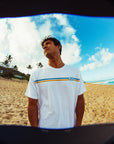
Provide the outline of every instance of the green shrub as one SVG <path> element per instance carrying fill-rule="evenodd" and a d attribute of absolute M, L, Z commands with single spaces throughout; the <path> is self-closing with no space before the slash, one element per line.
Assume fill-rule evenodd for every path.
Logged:
<path fill-rule="evenodd" d="M 14 74 L 13 73 L 12 71 L 8 70 L 9 71 L 5 71 L 3 74 L 3 77 L 8 78 L 12 78 Z"/>
<path fill-rule="evenodd" d="M 23 78 L 14 76 L 12 77 L 17 79 L 24 80 L 29 80 L 25 77 L 21 77 Z"/>
<path fill-rule="evenodd" d="M 3 74 L 0 74 L 0 76 L 4 77 L 3 76 Z"/>

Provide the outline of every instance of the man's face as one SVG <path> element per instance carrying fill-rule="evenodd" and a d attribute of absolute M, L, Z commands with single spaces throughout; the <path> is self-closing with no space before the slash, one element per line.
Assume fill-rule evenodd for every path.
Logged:
<path fill-rule="evenodd" d="M 48 40 L 44 42 L 42 48 L 43 46 L 44 55 L 48 58 L 50 58 L 54 55 L 59 52 L 59 50 L 60 46 L 56 46 L 53 41 L 49 40 Z"/>

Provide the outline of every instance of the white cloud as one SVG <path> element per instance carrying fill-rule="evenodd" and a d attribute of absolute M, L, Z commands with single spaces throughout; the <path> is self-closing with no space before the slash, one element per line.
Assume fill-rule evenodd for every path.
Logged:
<path fill-rule="evenodd" d="M 58 25 L 62 25 L 63 27 L 59 32 L 61 36 L 63 36 L 66 42 L 65 42 L 62 40 L 61 39 L 62 45 L 62 58 L 65 63 L 69 64 L 73 64 L 80 61 L 81 60 L 80 53 L 80 45 L 79 45 L 76 43 L 80 41 L 79 40 L 76 36 L 75 33 L 76 31 L 69 23 L 66 15 L 58 14 L 51 14 L 47 15 L 44 15 L 42 18 L 46 20 L 48 21 L 46 22 L 50 22 L 50 18 L 56 18 Z M 46 65 L 47 63 L 47 62 L 45 58 L 42 58 L 42 60 Z M 52 25 L 53 27 L 53 24 L 52 23 L 48 23 L 48 28 L 50 25 L 50 30 Z M 72 39 L 73 41 L 72 43 L 68 41 Z M 41 26 L 42 28 L 43 30 L 45 26 Z M 44 34 L 45 36 L 45 31 Z M 54 34 L 53 32 L 52 35 Z"/>
<path fill-rule="evenodd" d="M 63 41 L 62 52 L 62 57 L 65 63 L 69 64 L 73 64 L 80 61 L 81 60 L 80 53 L 80 45 L 78 45 L 79 40 L 78 39 L 75 34 L 76 31 L 69 23 L 66 15 L 58 14 L 53 14 L 49 15 L 46 15 L 38 16 L 38 19 L 37 24 L 33 19 L 31 22 L 31 18 L 28 17 L 24 18 L 13 18 L 0 20 L 0 35 L 3 35 L 2 39 L 0 39 L 0 47 L 1 51 L 0 56 L 1 56 L 0 61 L 3 61 L 4 57 L 9 54 L 11 54 L 13 58 L 12 63 L 12 65 L 17 65 L 20 71 L 27 73 L 29 71 L 25 68 L 30 64 L 31 64 L 34 70 L 36 67 L 36 63 L 41 62 L 45 65 L 48 63 L 47 60 L 43 54 L 43 51 L 41 45 L 41 40 L 46 36 L 50 35 L 54 35 L 56 36 L 56 31 L 52 31 L 52 27 L 58 27 L 62 24 L 62 28 L 59 32 L 58 30 L 57 33 L 61 35 L 61 40 Z M 40 23 L 40 19 L 44 23 L 42 24 L 37 26 L 38 20 Z M 56 18 L 55 23 L 55 24 L 52 23 L 51 18 Z"/>
<path fill-rule="evenodd" d="M 0 51 L 0 65 L 2 61 L 3 62 L 4 61 L 6 56 L 2 53 Z"/>
<path fill-rule="evenodd" d="M 78 44 L 74 43 L 65 43 L 67 44 L 63 44 L 62 54 L 62 58 L 65 63 L 68 64 L 73 64 L 79 62 L 81 60 L 80 53 L 80 46 Z"/>
<path fill-rule="evenodd" d="M 93 55 L 88 59 L 91 63 L 87 64 L 88 65 L 85 64 L 84 66 L 80 67 L 80 70 L 83 71 L 90 69 L 90 70 L 95 69 L 99 67 L 102 67 L 109 64 L 114 57 L 114 53 L 110 53 L 108 48 L 101 48 L 103 49 L 99 49 L 101 50 L 99 51 Z M 94 62 L 91 62 L 92 61 Z"/>
<path fill-rule="evenodd" d="M 75 29 L 69 26 L 66 26 L 64 30 L 66 34 L 67 33 L 70 34 L 74 34 L 75 33 Z"/>
<path fill-rule="evenodd" d="M 89 69 L 92 70 L 98 67 L 101 67 L 102 65 L 102 63 L 101 63 L 97 61 L 98 62 L 93 62 L 83 66 L 83 67 L 80 68 L 81 71 L 84 71 Z"/>
<path fill-rule="evenodd" d="M 53 14 L 53 18 L 54 16 L 58 21 L 59 25 L 67 26 L 68 24 L 67 18 L 66 15 L 58 14 Z"/>
<path fill-rule="evenodd" d="M 1 19 L 0 22 L 0 52 L 3 53 L 7 51 L 8 51 L 8 45 L 7 40 L 7 36 L 9 32 L 8 29 L 7 20 L 5 19 Z"/>
<path fill-rule="evenodd" d="M 72 37 L 74 40 L 74 41 L 79 42 L 79 40 L 76 36 L 76 35 L 73 34 Z"/>
<path fill-rule="evenodd" d="M 112 59 L 113 57 L 114 59 L 114 53 L 110 53 L 108 48 L 106 49 L 103 48 L 100 52 L 101 56 L 101 60 L 102 60 L 104 65 L 109 64 Z"/>
<path fill-rule="evenodd" d="M 66 37 L 67 39 L 67 36 L 69 40 L 69 36 L 71 40 L 71 37 L 74 41 L 79 42 L 79 40 L 76 36 L 75 34 L 76 30 L 77 29 L 75 29 L 70 25 L 66 15 L 64 14 L 65 15 L 61 14 L 51 14 L 47 15 L 41 15 L 43 16 L 39 18 L 49 21 L 50 18 L 56 18 L 58 25 L 64 26 L 62 27 L 64 28 L 60 29 L 61 35 Z"/>
<path fill-rule="evenodd" d="M 11 26 L 11 28 L 10 32 L 8 36 L 8 40 L 9 44 L 10 53 L 13 57 L 13 61 L 20 67 L 26 66 L 31 63 L 32 63 L 32 57 L 31 57 L 33 54 L 35 59 L 38 56 L 40 56 L 40 49 L 38 49 L 38 46 L 40 42 L 40 36 L 37 30 L 36 31 L 35 23 L 33 22 L 31 22 L 29 18 L 19 18 L 15 19 L 9 19 L 8 22 Z"/>
<path fill-rule="evenodd" d="M 2 42 L 6 36 L 7 34 L 7 28 L 6 19 L 1 19 L 0 22 L 0 37 L 1 41 L 0 42 Z"/>
<path fill-rule="evenodd" d="M 31 22 L 30 18 L 16 18 L 14 19 L 7 19 L 7 24 L 5 19 L 4 23 L 0 19 L 0 24 L 2 27 L 1 29 L 5 28 L 5 31 L 5 32 L 0 31 L 1 32 L 0 34 L 5 33 L 7 33 L 6 34 L 2 40 L 0 38 L 0 46 L 2 50 L 2 51 L 0 54 L 0 61 L 2 61 L 4 60 L 4 56 L 8 55 L 7 54 L 3 52 L 3 50 L 5 46 L 3 43 L 3 42 L 7 44 L 7 51 L 9 48 L 9 54 L 11 54 L 13 58 L 12 62 L 12 66 L 16 64 L 19 68 L 20 71 L 27 72 L 27 71 L 26 67 L 30 64 L 35 67 L 34 68 L 38 67 L 35 64 L 39 62 L 43 55 L 41 45 L 41 37 L 46 31 L 46 35 L 47 34 L 51 32 L 49 22 L 44 23 L 39 29 L 39 32 L 36 28 L 35 22 Z M 11 29 L 8 29 L 7 25 L 9 24 L 11 27 Z M 6 39 L 7 39 L 7 43 L 6 43 Z M 4 26 L 5 24 L 5 27 Z"/>
<path fill-rule="evenodd" d="M 56 22 L 60 25 L 67 26 L 69 24 L 67 18 L 68 17 L 64 14 L 42 14 L 44 15 L 40 15 L 38 19 L 40 21 L 44 20 L 43 21 L 45 20 L 46 21 L 52 18 L 56 18 Z"/>
<path fill-rule="evenodd" d="M 53 33 L 51 30 L 51 23 L 49 19 L 46 21 L 45 22 L 45 23 L 40 26 L 38 30 L 38 31 L 40 34 L 41 39 L 42 39 L 46 36 L 54 34 Z"/>
<path fill-rule="evenodd" d="M 97 58 L 96 60 L 95 55 L 92 55 L 89 59 L 89 61 L 97 61 Z"/>

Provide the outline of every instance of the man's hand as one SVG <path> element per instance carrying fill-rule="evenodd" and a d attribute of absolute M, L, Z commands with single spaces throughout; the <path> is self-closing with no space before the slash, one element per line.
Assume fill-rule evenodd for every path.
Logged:
<path fill-rule="evenodd" d="M 38 127 L 38 100 L 36 99 L 29 98 L 28 101 L 28 116 L 31 126 L 36 127 Z"/>
<path fill-rule="evenodd" d="M 83 116 L 84 112 L 85 104 L 83 95 L 84 94 L 78 96 L 78 98 L 76 108 L 75 110 L 76 114 L 76 125 L 74 126 L 81 126 Z"/>

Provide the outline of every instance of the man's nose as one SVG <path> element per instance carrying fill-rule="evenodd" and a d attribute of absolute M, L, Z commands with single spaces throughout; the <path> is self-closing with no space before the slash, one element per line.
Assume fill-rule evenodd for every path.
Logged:
<path fill-rule="evenodd" d="M 45 45 L 44 44 L 43 49 L 46 49 L 47 47 L 47 45 Z"/>

